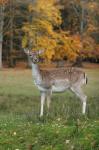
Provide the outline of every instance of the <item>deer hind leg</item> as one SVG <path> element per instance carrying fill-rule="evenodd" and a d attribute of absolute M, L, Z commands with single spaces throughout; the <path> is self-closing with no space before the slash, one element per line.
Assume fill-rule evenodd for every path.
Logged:
<path fill-rule="evenodd" d="M 44 116 L 43 115 L 44 109 L 44 105 L 46 96 L 46 92 L 41 92 L 41 104 L 40 117 Z"/>
<path fill-rule="evenodd" d="M 77 87 L 72 87 L 71 89 L 80 99 L 82 103 L 82 113 L 85 114 L 86 110 L 86 106 L 87 96 L 85 95 L 80 87 L 78 88 L 79 87 L 75 88 Z"/>
<path fill-rule="evenodd" d="M 51 100 L 51 91 L 48 91 L 47 94 L 47 107 L 49 111 Z"/>

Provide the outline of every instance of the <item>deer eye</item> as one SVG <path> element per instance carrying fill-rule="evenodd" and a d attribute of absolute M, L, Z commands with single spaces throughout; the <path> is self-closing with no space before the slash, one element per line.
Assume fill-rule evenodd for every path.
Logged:
<path fill-rule="evenodd" d="M 28 55 L 32 58 L 32 54 Z"/>

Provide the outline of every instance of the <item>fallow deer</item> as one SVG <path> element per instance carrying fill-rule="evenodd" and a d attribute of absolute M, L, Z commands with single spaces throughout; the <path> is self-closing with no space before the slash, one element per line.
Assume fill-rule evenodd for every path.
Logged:
<path fill-rule="evenodd" d="M 86 104 L 87 96 L 83 93 L 82 88 L 81 90 L 82 85 L 87 84 L 87 78 L 86 73 L 77 68 L 68 67 L 64 68 L 57 68 L 50 70 L 52 69 L 46 70 L 42 70 L 38 64 L 39 60 L 39 57 L 42 52 L 43 54 L 43 51 L 41 50 L 34 52 L 33 52 L 28 49 L 24 49 L 25 52 L 30 58 L 32 65 L 32 73 L 35 85 L 37 86 L 41 93 L 41 105 L 40 116 L 43 116 L 45 99 L 47 100 L 47 104 L 48 110 L 50 105 L 51 100 L 51 96 L 53 92 L 62 92 L 67 90 L 68 89 L 70 90 L 77 95 L 80 99 L 82 103 L 82 113 L 85 114 L 86 108 Z"/>

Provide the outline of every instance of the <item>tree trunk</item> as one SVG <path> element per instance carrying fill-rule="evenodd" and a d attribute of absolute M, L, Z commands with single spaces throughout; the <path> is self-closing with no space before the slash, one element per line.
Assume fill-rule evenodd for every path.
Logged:
<path fill-rule="evenodd" d="M 10 2 L 10 7 L 9 5 L 10 9 L 10 60 L 9 65 L 10 67 L 14 67 L 15 66 L 13 58 L 13 51 L 14 47 L 13 46 L 13 27 L 14 13 L 14 7 L 13 0 Z"/>
<path fill-rule="evenodd" d="M 82 5 L 81 16 L 80 29 L 80 34 L 82 46 L 82 51 L 84 47 L 83 44 L 83 40 L 84 36 L 83 38 L 84 31 L 84 27 L 85 15 L 85 10 L 84 6 L 85 8 L 84 4 L 85 6 L 84 0 L 82 0 Z M 82 57 L 79 55 L 77 59 L 76 58 L 76 62 L 72 65 L 74 66 L 81 67 L 83 67 L 82 61 Z"/>
<path fill-rule="evenodd" d="M 81 39 L 83 43 L 83 39 L 84 27 L 84 18 L 85 20 L 84 16 L 85 17 L 84 13 L 85 15 L 84 2 L 82 0 L 82 9 L 81 18 L 80 31 Z"/>
<path fill-rule="evenodd" d="M 0 69 L 2 69 L 2 52 L 3 38 L 3 32 L 4 18 L 4 6 L 1 5 L 0 8 Z"/>
<path fill-rule="evenodd" d="M 31 68 L 32 67 L 32 63 L 29 56 L 28 57 L 27 68 Z"/>
<path fill-rule="evenodd" d="M 73 63 L 72 67 L 83 67 L 82 60 L 82 58 L 81 57 L 77 57 L 77 58 L 75 62 L 76 63 Z"/>
<path fill-rule="evenodd" d="M 2 42 L 0 40 L 0 71 L 2 68 Z"/>

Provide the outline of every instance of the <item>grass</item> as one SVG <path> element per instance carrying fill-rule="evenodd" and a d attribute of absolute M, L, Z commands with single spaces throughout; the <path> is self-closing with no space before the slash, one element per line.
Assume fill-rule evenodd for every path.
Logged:
<path fill-rule="evenodd" d="M 45 106 L 45 113 L 43 118 L 39 118 L 40 102 L 40 95 L 32 80 L 31 70 L 16 70 L 10 69 L 8 70 L 4 70 L 0 72 L 0 150 L 99 150 L 99 69 L 86 69 L 88 76 L 88 86 L 83 87 L 85 92 L 88 96 L 87 109 L 86 115 L 84 117 L 81 113 L 81 104 L 78 98 L 74 95 L 68 91 L 62 94 L 54 94 L 52 98 L 51 107 L 49 113 Z"/>

